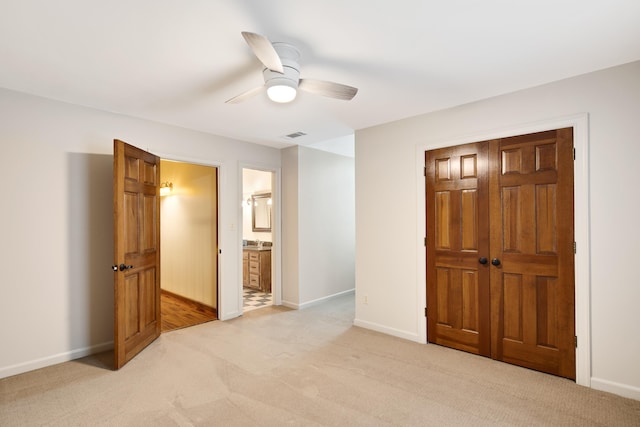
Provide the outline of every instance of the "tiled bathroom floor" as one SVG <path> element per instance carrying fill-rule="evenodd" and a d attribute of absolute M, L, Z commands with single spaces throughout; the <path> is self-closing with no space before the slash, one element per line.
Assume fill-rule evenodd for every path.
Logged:
<path fill-rule="evenodd" d="M 243 311 L 245 312 L 256 309 L 264 307 L 272 304 L 272 294 L 263 292 L 245 287 L 243 290 Z"/>

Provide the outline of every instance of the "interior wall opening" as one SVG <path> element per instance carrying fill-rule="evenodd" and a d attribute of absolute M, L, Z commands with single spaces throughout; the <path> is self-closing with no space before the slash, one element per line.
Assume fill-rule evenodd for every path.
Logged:
<path fill-rule="evenodd" d="M 273 278 L 274 220 L 273 216 L 274 184 L 274 173 L 270 171 L 242 168 L 242 283 L 243 293 L 243 313 L 272 305 L 274 300 L 273 295 Z"/>
<path fill-rule="evenodd" d="M 160 173 L 161 177 L 160 227 L 161 243 L 161 308 L 162 332 L 191 326 L 218 319 L 218 168 L 210 166 L 161 159 Z"/>

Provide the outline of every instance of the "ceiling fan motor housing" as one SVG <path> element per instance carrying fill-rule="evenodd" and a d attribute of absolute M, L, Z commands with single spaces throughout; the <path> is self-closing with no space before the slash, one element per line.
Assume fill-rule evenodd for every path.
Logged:
<path fill-rule="evenodd" d="M 263 75 L 266 87 L 268 88 L 274 86 L 283 85 L 298 89 L 299 75 L 300 74 L 298 61 L 300 56 L 298 49 L 293 46 L 286 43 L 274 42 L 273 46 L 280 58 L 283 66 L 284 73 L 280 73 L 266 68 L 263 71 Z"/>

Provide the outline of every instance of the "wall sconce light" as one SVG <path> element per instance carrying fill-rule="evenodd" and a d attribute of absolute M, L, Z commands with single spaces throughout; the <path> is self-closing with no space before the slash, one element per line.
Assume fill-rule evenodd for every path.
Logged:
<path fill-rule="evenodd" d="M 251 199 L 249 198 L 245 201 L 243 200 L 241 204 L 244 207 L 251 207 Z"/>
<path fill-rule="evenodd" d="M 166 196 L 170 194 L 173 188 L 173 184 L 172 183 L 167 181 L 168 182 L 165 182 L 161 183 L 160 188 L 160 196 Z"/>

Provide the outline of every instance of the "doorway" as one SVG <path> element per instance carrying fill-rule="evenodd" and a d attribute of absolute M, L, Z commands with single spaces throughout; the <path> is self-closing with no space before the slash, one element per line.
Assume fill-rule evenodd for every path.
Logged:
<path fill-rule="evenodd" d="M 218 292 L 218 171 L 216 167 L 162 159 L 160 171 L 160 206 L 161 220 L 160 233 L 162 242 L 161 259 L 161 310 L 162 332 L 187 327 L 217 319 Z"/>
<path fill-rule="evenodd" d="M 161 158 L 156 155 L 116 139 L 114 143 L 113 186 L 114 258 L 112 268 L 114 275 L 114 368 L 120 369 L 161 334 L 161 257 L 160 248 L 161 220 L 161 197 L 171 195 L 176 196 L 182 193 L 183 197 L 175 197 L 174 206 L 177 211 L 185 211 L 189 214 L 182 217 L 165 217 L 164 224 L 173 226 L 178 234 L 190 236 L 197 234 L 203 244 L 195 249 L 187 240 L 175 241 L 173 246 L 190 253 L 203 249 L 210 257 L 196 267 L 195 274 L 201 273 L 202 264 L 214 268 L 207 281 L 210 289 L 204 288 L 203 293 L 218 305 L 218 168 L 188 166 L 188 171 L 167 172 L 162 180 L 161 171 Z M 183 269 L 174 277 L 185 283 L 181 276 L 186 274 L 184 267 L 188 263 L 175 263 L 171 267 L 178 265 Z M 168 252 L 163 255 L 170 260 L 180 254 Z M 178 161 L 167 165 L 182 168 Z M 191 216 L 191 222 L 178 219 Z M 198 209 L 182 209 L 194 206 Z"/>
<path fill-rule="evenodd" d="M 274 257 L 274 200 L 275 174 L 271 171 L 242 168 L 242 265 L 243 313 L 270 306 L 274 303 L 273 293 L 274 287 L 273 263 Z"/>
<path fill-rule="evenodd" d="M 427 333 L 428 341 L 557 375 L 575 379 L 575 349 L 573 181 L 573 129 L 568 128 L 429 151 L 425 155 L 427 219 Z"/>

